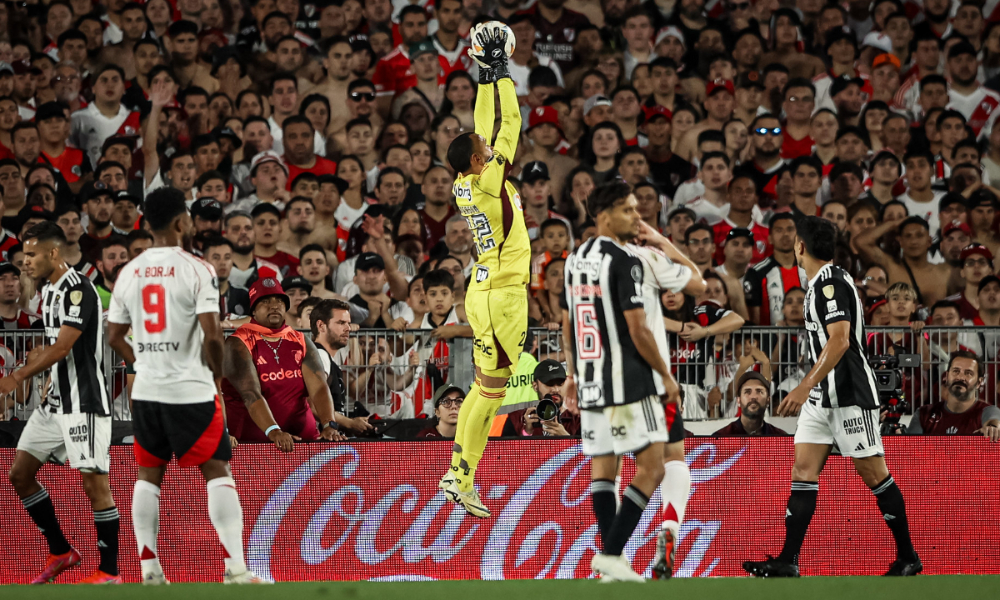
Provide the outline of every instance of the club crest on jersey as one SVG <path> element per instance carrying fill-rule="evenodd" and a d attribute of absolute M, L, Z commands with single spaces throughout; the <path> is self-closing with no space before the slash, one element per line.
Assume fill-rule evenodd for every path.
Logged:
<path fill-rule="evenodd" d="M 300 363 L 302 359 L 303 354 L 301 350 L 295 352 L 294 360 L 296 363 Z"/>
<path fill-rule="evenodd" d="M 130 125 L 126 125 L 123 129 L 125 135 L 129 136 L 137 134 L 136 133 L 136 129 Z"/>
<path fill-rule="evenodd" d="M 82 302 L 83 296 L 83 291 L 72 291 L 70 294 L 70 301 L 74 306 L 78 305 Z"/>
<path fill-rule="evenodd" d="M 567 42 L 571 43 L 575 40 L 576 30 L 572 28 L 564 28 L 563 32 Z"/>
<path fill-rule="evenodd" d="M 80 165 L 74 165 L 71 167 L 71 171 L 74 175 L 78 176 L 82 176 L 82 170 Z"/>
<path fill-rule="evenodd" d="M 520 194 L 516 192 L 515 193 L 513 197 L 513 201 L 515 206 L 519 211 L 523 211 Z"/>
<path fill-rule="evenodd" d="M 643 279 L 643 272 L 642 267 L 638 265 L 634 265 L 631 269 L 631 276 L 635 283 L 641 284 Z"/>
<path fill-rule="evenodd" d="M 829 285 L 827 286 L 826 286 L 822 289 L 823 293 L 826 298 L 831 299 L 834 297 L 834 286 L 830 285 Z"/>
<path fill-rule="evenodd" d="M 994 107 L 988 102 L 982 102 L 980 106 L 980 107 L 987 115 L 991 114 Z"/>

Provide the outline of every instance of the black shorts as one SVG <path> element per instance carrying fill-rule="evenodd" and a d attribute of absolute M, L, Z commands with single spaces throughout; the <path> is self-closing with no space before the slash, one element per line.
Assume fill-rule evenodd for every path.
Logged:
<path fill-rule="evenodd" d="M 220 401 L 217 396 L 213 401 L 191 404 L 170 404 L 153 401 L 133 400 L 134 452 L 137 464 L 143 467 L 160 467 L 170 462 L 172 455 L 176 455 L 180 466 L 184 467 L 199 466 L 211 459 L 226 461 L 231 459 L 231 448 Z"/>
<path fill-rule="evenodd" d="M 672 403 L 669 404 L 665 403 L 664 407 L 668 431 L 668 439 L 667 443 L 683 442 L 685 438 L 685 431 L 682 413 L 678 404 Z"/>

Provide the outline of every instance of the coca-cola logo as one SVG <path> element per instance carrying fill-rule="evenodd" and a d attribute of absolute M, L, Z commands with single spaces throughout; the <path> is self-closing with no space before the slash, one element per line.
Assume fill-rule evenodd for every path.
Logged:
<path fill-rule="evenodd" d="M 249 539 L 247 558 L 249 566 L 261 576 L 285 579 L 286 570 L 296 563 L 313 567 L 347 568 L 355 562 L 381 580 L 428 579 L 426 558 L 443 567 L 438 576 L 446 576 L 449 566 L 478 557 L 478 576 L 487 580 L 518 578 L 576 578 L 590 576 L 589 558 L 599 550 L 598 531 L 589 508 L 590 459 L 582 455 L 578 445 L 572 445 L 547 458 L 518 483 L 491 476 L 480 485 L 480 493 L 496 515 L 487 522 L 469 518 L 461 507 L 450 504 L 431 482 L 420 486 L 402 478 L 392 478 L 395 485 L 383 493 L 371 496 L 370 465 L 359 475 L 363 457 L 356 447 L 338 446 L 322 451 L 297 467 L 272 493 L 258 515 Z M 703 563 L 722 522 L 691 520 L 680 531 L 680 543 L 691 534 L 695 541 L 678 570 L 691 575 L 710 575 L 719 558 Z M 711 442 L 696 447 L 689 456 L 693 494 L 705 483 L 724 474 L 743 456 L 744 448 L 722 457 Z M 637 570 L 648 569 L 654 553 L 660 500 L 655 494 L 626 550 Z M 275 550 L 286 539 L 297 540 L 298 558 Z M 290 515 L 312 510 L 311 515 Z"/>

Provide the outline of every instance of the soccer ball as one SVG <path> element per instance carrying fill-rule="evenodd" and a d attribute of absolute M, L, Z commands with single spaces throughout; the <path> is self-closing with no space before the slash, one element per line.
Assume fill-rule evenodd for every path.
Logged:
<path fill-rule="evenodd" d="M 498 21 L 490 21 L 480 25 L 473 30 L 470 36 L 472 43 L 472 48 L 473 52 L 482 62 L 486 62 L 489 57 L 485 57 L 484 49 L 480 45 L 477 38 L 477 33 L 487 30 L 491 28 L 505 30 L 507 35 L 507 41 L 504 49 L 507 57 L 511 56 L 515 49 L 515 42 L 514 33 L 508 25 Z"/>

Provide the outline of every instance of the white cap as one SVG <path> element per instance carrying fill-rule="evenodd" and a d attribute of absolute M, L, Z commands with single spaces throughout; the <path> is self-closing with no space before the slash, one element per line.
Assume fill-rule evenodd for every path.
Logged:
<path fill-rule="evenodd" d="M 659 45 L 666 37 L 675 37 L 686 47 L 685 39 L 682 32 L 675 26 L 671 25 L 662 28 L 658 31 L 655 40 L 654 46 Z"/>
<path fill-rule="evenodd" d="M 862 47 L 868 46 L 882 50 L 891 53 L 893 49 L 892 46 L 892 41 L 890 37 L 884 33 L 880 32 L 871 32 L 863 38 Z"/>
<path fill-rule="evenodd" d="M 285 172 L 287 177 L 289 175 L 289 171 L 282 158 L 276 152 L 269 150 L 258 153 L 254 156 L 251 163 L 250 172 L 251 174 L 255 173 L 257 167 L 261 164 L 267 162 L 276 162 Z"/>
<path fill-rule="evenodd" d="M 596 106 L 612 106 L 612 101 L 605 96 L 598 94 L 595 95 L 586 100 L 583 110 L 583 115 L 585 116 Z"/>

